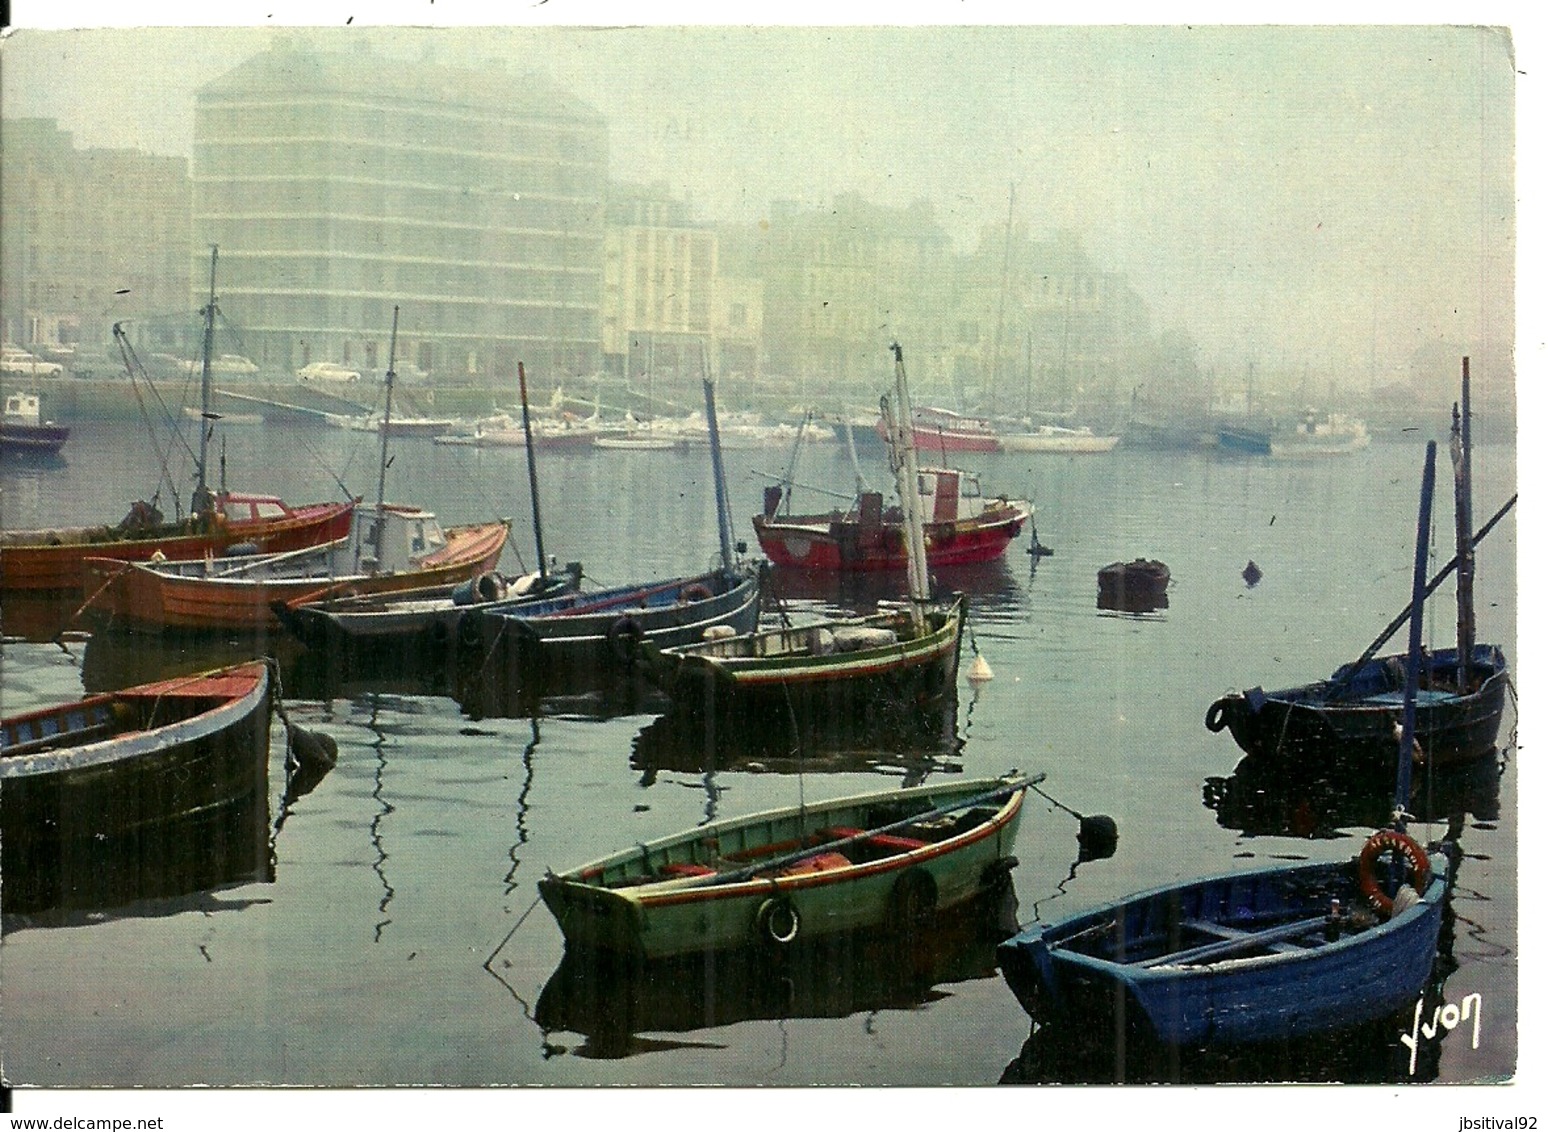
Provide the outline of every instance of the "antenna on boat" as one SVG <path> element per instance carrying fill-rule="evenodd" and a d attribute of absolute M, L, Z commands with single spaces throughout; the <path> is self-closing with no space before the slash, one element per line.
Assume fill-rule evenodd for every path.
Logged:
<path fill-rule="evenodd" d="M 519 359 L 517 364 L 526 450 L 535 542 L 538 561 L 540 579 L 547 580 L 547 570 L 540 517 L 538 488 L 528 395 L 523 363 Z"/>
<path fill-rule="evenodd" d="M 212 245 L 208 302 L 204 310 L 204 327 L 202 343 L 200 440 L 197 471 L 198 481 L 192 504 L 192 510 L 197 516 L 206 514 L 212 509 L 207 480 L 208 441 L 211 429 L 211 365 L 214 341 L 216 264 L 218 255 L 218 245 Z"/>
<path fill-rule="evenodd" d="M 895 390 L 897 402 L 895 415 L 884 399 L 882 409 L 894 447 L 894 470 L 898 480 L 897 487 L 904 514 L 904 529 L 911 613 L 917 625 L 924 626 L 921 604 L 929 600 L 928 568 L 923 533 L 922 505 L 919 494 L 918 464 L 912 428 L 913 416 L 901 346 L 895 342 L 891 347 L 895 360 Z"/>
<path fill-rule="evenodd" d="M 387 472 L 393 385 L 395 376 L 395 356 L 399 311 L 399 307 L 395 304 L 390 341 L 388 365 L 385 376 L 385 403 L 383 419 L 381 425 L 381 452 L 379 466 L 378 490 L 373 540 L 375 553 L 378 563 L 382 561 L 382 540 L 385 517 L 385 478 Z"/>
<path fill-rule="evenodd" d="M 1403 706 L 1402 731 L 1399 748 L 1398 772 L 1394 797 L 1393 826 L 1401 832 L 1404 827 L 1411 783 L 1411 772 L 1417 713 L 1416 705 L 1422 644 L 1423 605 L 1426 589 L 1426 569 L 1435 477 L 1436 443 L 1432 440 L 1427 443 L 1415 548 L 1412 613 L 1409 623 L 1409 636 Z"/>

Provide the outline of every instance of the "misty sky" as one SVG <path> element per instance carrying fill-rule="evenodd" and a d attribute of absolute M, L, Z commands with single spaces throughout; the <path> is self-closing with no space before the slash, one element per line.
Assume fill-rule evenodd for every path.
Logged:
<path fill-rule="evenodd" d="M 1446 27 L 762 27 L 575 28 L 314 28 L 303 33 L 327 49 L 348 50 L 358 39 L 407 68 L 422 58 L 545 73 L 611 119 L 611 174 L 620 180 L 663 181 L 692 200 L 700 219 L 759 220 L 777 198 L 819 207 L 846 190 L 897 207 L 928 197 L 960 248 L 972 248 L 985 228 L 1002 232 L 1014 181 L 1016 222 L 1035 236 L 1063 228 L 1077 232 L 1098 266 L 1127 274 L 1161 326 L 1183 327 L 1201 343 L 1204 363 L 1224 373 L 1246 369 L 1344 373 L 1352 385 L 1404 369 L 1415 346 L 1434 337 L 1461 348 L 1504 349 L 1513 334 L 1515 64 L 1508 32 Z M 273 29 L 22 31 L 5 43 L 0 88 L 6 116 L 56 116 L 81 144 L 189 153 L 194 89 L 267 45 Z"/>

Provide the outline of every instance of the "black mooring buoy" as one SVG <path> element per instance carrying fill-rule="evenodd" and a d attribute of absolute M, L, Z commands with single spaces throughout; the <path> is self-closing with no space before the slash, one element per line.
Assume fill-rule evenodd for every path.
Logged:
<path fill-rule="evenodd" d="M 326 732 L 312 732 L 297 726 L 289 728 L 289 749 L 298 766 L 310 769 L 330 769 L 336 765 L 338 754 L 337 742 Z"/>
<path fill-rule="evenodd" d="M 1117 824 L 1114 819 L 1106 815 L 1079 816 L 1078 844 L 1080 849 L 1079 858 L 1082 862 L 1109 858 L 1115 853 L 1118 836 Z"/>

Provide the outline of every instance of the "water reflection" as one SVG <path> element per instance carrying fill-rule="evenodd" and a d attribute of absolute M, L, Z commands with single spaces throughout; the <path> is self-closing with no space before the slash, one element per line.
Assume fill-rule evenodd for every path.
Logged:
<path fill-rule="evenodd" d="M 901 572 L 872 572 L 810 571 L 777 567 L 770 570 L 764 600 L 765 615 L 777 617 L 785 603 L 811 604 L 821 616 L 874 611 L 880 602 L 903 600 L 907 595 L 906 579 Z M 970 613 L 1014 612 L 1020 600 L 1021 586 L 1004 555 L 991 561 L 931 570 L 937 589 L 947 592 L 961 592 L 968 597 Z"/>
<path fill-rule="evenodd" d="M 215 805 L 176 815 L 153 815 L 131 828 L 107 835 L 84 830 L 82 836 L 39 839 L 21 837 L 8 825 L 0 845 L 1 906 L 5 933 L 29 926 L 60 926 L 128 916 L 167 915 L 193 906 L 206 911 L 246 904 L 185 899 L 234 885 L 274 882 L 275 864 L 269 829 L 270 807 L 267 773 L 249 773 L 247 788 Z"/>
<path fill-rule="evenodd" d="M 1309 767 L 1275 757 L 1248 754 L 1229 777 L 1207 777 L 1202 788 L 1203 805 L 1216 812 L 1218 825 L 1250 834 L 1318 838 L 1341 838 L 1349 828 L 1373 828 L 1385 825 L 1392 815 L 1392 784 L 1389 775 L 1358 772 L 1348 767 Z M 1479 821 L 1493 822 L 1499 818 L 1501 781 L 1505 763 L 1496 749 L 1488 757 L 1457 765 L 1432 768 L 1415 776 L 1407 811 L 1415 821 L 1448 823 L 1458 830 L 1469 814 Z"/>
<path fill-rule="evenodd" d="M 842 712 L 828 716 L 767 713 L 756 716 L 699 717 L 670 709 L 641 729 L 634 739 L 629 765 L 641 774 L 642 785 L 650 786 L 661 771 L 713 774 L 722 770 L 791 774 L 883 770 L 903 772 L 903 785 L 917 785 L 934 771 L 960 771 L 963 742 L 957 732 L 957 704 L 954 697 L 937 707 L 857 716 Z"/>
<path fill-rule="evenodd" d="M 704 1041 L 668 1041 L 643 1034 L 686 1034 L 755 1019 L 834 1018 L 889 1009 L 907 1010 L 948 996 L 950 984 L 995 976 L 994 946 L 1015 931 L 1015 891 L 1009 882 L 1003 888 L 938 916 L 921 930 L 908 936 L 876 932 L 826 939 L 785 954 L 752 948 L 708 953 L 682 961 L 646 961 L 606 953 L 569 949 L 541 992 L 533 1017 L 544 1033 L 547 1054 L 613 1059 L 670 1048 L 718 1045 Z M 554 1039 L 561 1032 L 581 1034 L 585 1042 L 572 1050 Z"/>

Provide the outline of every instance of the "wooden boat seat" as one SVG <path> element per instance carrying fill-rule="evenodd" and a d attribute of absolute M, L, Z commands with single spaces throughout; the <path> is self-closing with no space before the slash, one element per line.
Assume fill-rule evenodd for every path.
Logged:
<path fill-rule="evenodd" d="M 120 730 L 121 724 L 114 718 L 85 727 L 58 731 L 21 742 L 0 747 L 0 757 L 7 758 L 37 753 L 44 750 L 82 746 L 99 739 L 110 737 Z"/>
<path fill-rule="evenodd" d="M 892 853 L 905 852 L 924 847 L 930 843 L 920 839 L 890 834 L 878 834 L 865 838 L 865 842 Z M 855 827 L 832 827 L 819 831 L 819 836 L 833 840 L 862 836 L 866 831 Z"/>
<path fill-rule="evenodd" d="M 1182 922 L 1182 927 L 1205 935 L 1211 935 L 1223 940 L 1258 940 L 1258 934 L 1253 932 L 1206 920 L 1188 919 Z M 1292 953 L 1305 949 L 1304 945 L 1295 941 L 1281 940 L 1266 945 L 1265 950 L 1277 953 Z"/>
<path fill-rule="evenodd" d="M 1144 968 L 1193 964 L 1227 958 L 1238 953 L 1260 948 L 1270 950 L 1273 944 L 1290 944 L 1289 951 L 1296 948 L 1291 942 L 1295 937 L 1305 935 L 1325 925 L 1326 915 L 1318 916 L 1262 929 L 1256 932 L 1225 928 L 1224 926 L 1202 921 L 1185 922 L 1188 926 L 1197 925 L 1198 930 L 1228 937 L 1187 949 L 1136 961 L 1135 965 Z"/>

